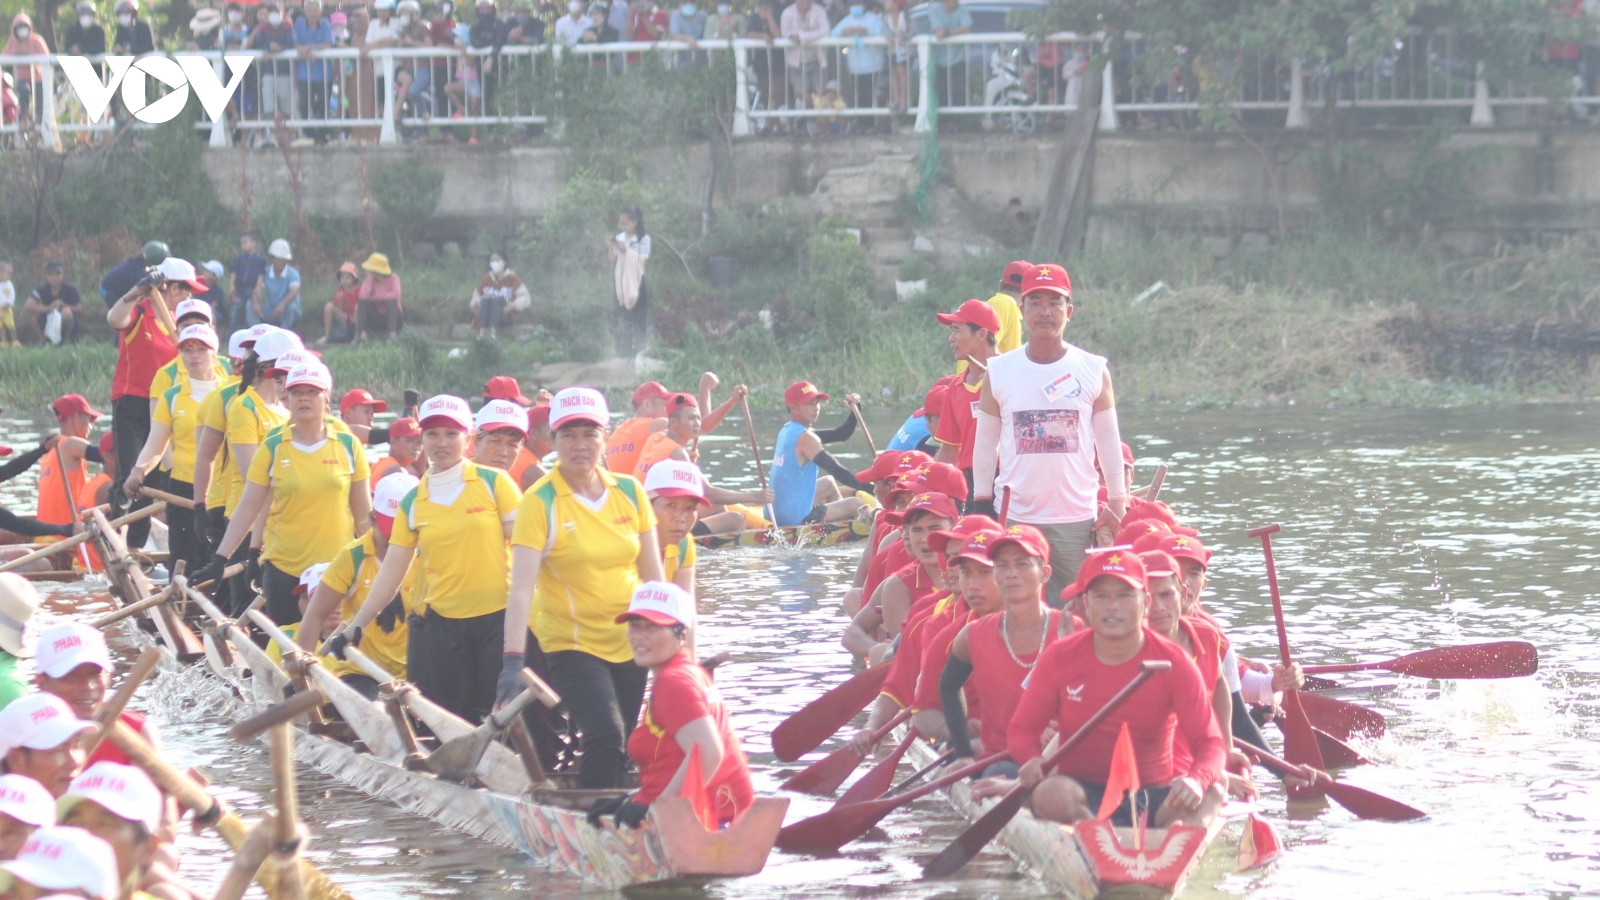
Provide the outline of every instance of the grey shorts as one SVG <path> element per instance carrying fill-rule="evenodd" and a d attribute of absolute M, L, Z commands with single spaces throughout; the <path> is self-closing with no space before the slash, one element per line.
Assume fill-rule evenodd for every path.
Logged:
<path fill-rule="evenodd" d="M 1054 608 L 1062 608 L 1061 592 L 1075 580 L 1077 573 L 1085 558 L 1085 551 L 1092 546 L 1093 519 L 1081 522 L 1061 524 L 1031 524 L 1043 534 L 1051 548 L 1049 563 L 1053 571 L 1045 590 L 1045 602 Z"/>

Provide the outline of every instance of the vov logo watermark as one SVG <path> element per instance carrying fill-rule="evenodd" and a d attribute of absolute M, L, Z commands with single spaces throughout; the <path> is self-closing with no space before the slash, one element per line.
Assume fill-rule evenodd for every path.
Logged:
<path fill-rule="evenodd" d="M 123 103 L 130 113 L 141 122 L 156 124 L 168 122 L 180 114 L 187 104 L 191 89 L 212 122 L 221 118 L 227 105 L 240 86 L 254 57 L 245 55 L 223 57 L 230 78 L 225 86 L 218 77 L 212 60 L 199 55 L 176 55 L 172 57 L 150 56 L 105 56 L 102 61 L 110 80 L 103 81 L 88 58 L 80 56 L 57 56 L 63 71 L 81 103 L 91 124 L 99 123 L 105 115 L 114 96 L 120 91 Z M 147 76 L 173 89 L 152 102 L 147 101 Z"/>

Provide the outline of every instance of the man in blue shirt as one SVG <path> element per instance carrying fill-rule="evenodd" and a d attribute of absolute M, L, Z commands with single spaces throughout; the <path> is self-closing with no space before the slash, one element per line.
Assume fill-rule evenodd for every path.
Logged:
<path fill-rule="evenodd" d="M 967 62 L 968 44 L 934 45 L 933 53 L 936 69 L 934 77 L 935 87 L 941 107 L 966 105 L 968 88 L 967 77 Z M 972 26 L 971 14 L 960 5 L 960 0 L 943 0 L 929 8 L 929 27 L 935 39 L 943 39 L 970 33 Z"/>
<path fill-rule="evenodd" d="M 235 256 L 229 266 L 232 274 L 229 296 L 231 315 L 226 318 L 219 318 L 219 322 L 226 321 L 234 331 L 249 325 L 247 308 L 255 295 L 257 284 L 267 267 L 267 260 L 258 252 L 258 238 L 254 233 L 246 232 L 239 237 L 240 253 Z"/>
<path fill-rule="evenodd" d="M 699 40 L 703 39 L 707 15 L 691 0 L 684 2 L 669 17 L 668 39 L 686 43 L 692 48 L 697 48 Z M 693 55 L 689 52 L 680 52 L 675 54 L 677 67 L 689 66 Z"/>
<path fill-rule="evenodd" d="M 292 257 L 290 244 L 282 238 L 273 241 L 269 248 L 270 265 L 262 276 L 247 317 L 247 326 L 265 322 L 289 330 L 294 330 L 302 316 L 300 296 L 301 279 L 297 270 L 289 264 Z"/>
<path fill-rule="evenodd" d="M 883 46 L 866 42 L 870 38 L 881 38 L 885 32 L 883 19 L 876 11 L 868 8 L 863 0 L 854 0 L 849 7 L 849 13 L 835 24 L 831 34 L 836 37 L 854 37 L 854 45 L 844 49 L 850 80 L 845 86 L 847 101 L 852 108 L 869 108 L 877 106 L 879 82 L 885 68 L 885 50 Z M 873 130 L 880 130 L 885 122 L 875 119 L 872 123 Z"/>
<path fill-rule="evenodd" d="M 327 120 L 327 90 L 330 63 L 312 60 L 313 53 L 332 47 L 334 42 L 331 23 L 322 15 L 320 0 L 306 0 L 303 6 L 303 15 L 295 20 L 293 32 L 294 41 L 299 59 L 295 64 L 295 82 L 298 88 L 298 110 L 301 118 Z M 320 144 L 327 140 L 326 129 L 306 129 L 306 134 Z"/>

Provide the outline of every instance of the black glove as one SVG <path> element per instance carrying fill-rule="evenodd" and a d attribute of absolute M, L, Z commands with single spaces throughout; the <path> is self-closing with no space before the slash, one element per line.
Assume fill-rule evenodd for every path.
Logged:
<path fill-rule="evenodd" d="M 214 553 L 207 564 L 192 574 L 189 578 L 189 583 L 197 586 L 212 582 L 205 590 L 208 596 L 214 597 L 222 586 L 221 581 L 222 575 L 228 564 L 228 558 L 219 553 Z"/>
<path fill-rule="evenodd" d="M 519 652 L 508 652 L 503 655 L 503 664 L 501 673 L 498 677 L 495 701 L 495 707 L 497 708 L 509 702 L 520 694 L 523 689 L 518 677 L 524 666 L 524 654 Z"/>
<path fill-rule="evenodd" d="M 993 497 L 984 499 L 972 499 L 967 501 L 965 511 L 966 515 L 985 515 L 998 521 L 998 516 L 994 504 Z"/>
<path fill-rule="evenodd" d="M 409 416 L 414 416 L 417 409 L 420 404 L 420 394 L 414 389 L 405 389 L 403 392 L 403 411 Z"/>
<path fill-rule="evenodd" d="M 197 503 L 193 511 L 193 521 L 192 526 L 196 543 L 203 551 L 210 551 L 212 547 L 209 531 L 210 521 L 209 511 L 205 508 L 203 503 Z"/>
<path fill-rule="evenodd" d="M 340 659 L 344 658 L 344 652 L 347 647 L 354 646 L 358 647 L 361 641 L 363 629 L 358 626 L 351 625 L 330 639 L 328 643 L 328 655 Z"/>
<path fill-rule="evenodd" d="M 618 795 L 609 797 L 600 797 L 593 802 L 587 813 L 586 819 L 592 827 L 600 828 L 602 817 L 608 815 L 615 816 L 622 807 L 630 799 L 629 795 Z"/>
<path fill-rule="evenodd" d="M 643 821 L 648 815 L 650 807 L 645 804 L 636 803 L 630 797 L 624 798 L 624 802 L 614 815 L 614 820 L 618 826 L 636 829 L 640 827 Z"/>
<path fill-rule="evenodd" d="M 407 617 L 403 599 L 398 594 L 378 615 L 374 620 L 379 629 L 385 633 L 391 633 L 401 621 Z"/>

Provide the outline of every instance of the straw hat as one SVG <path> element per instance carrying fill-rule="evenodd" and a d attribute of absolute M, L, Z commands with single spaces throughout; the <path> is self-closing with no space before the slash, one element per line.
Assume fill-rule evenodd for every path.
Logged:
<path fill-rule="evenodd" d="M 203 8 L 195 12 L 189 23 L 189 30 L 196 35 L 208 34 L 222 24 L 223 16 L 219 10 L 211 8 Z"/>
<path fill-rule="evenodd" d="M 362 263 L 362 268 L 373 273 L 386 276 L 392 274 L 389 261 L 385 254 L 374 252 Z"/>
<path fill-rule="evenodd" d="M 37 635 L 30 625 L 30 621 L 39 603 L 39 597 L 31 582 L 19 575 L 10 572 L 0 574 L 0 648 L 14 656 L 21 658 L 33 657 L 37 644 Z"/>

